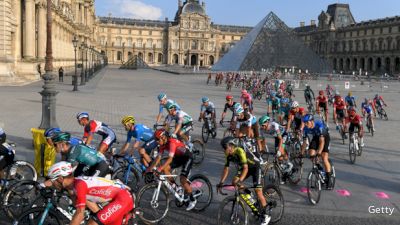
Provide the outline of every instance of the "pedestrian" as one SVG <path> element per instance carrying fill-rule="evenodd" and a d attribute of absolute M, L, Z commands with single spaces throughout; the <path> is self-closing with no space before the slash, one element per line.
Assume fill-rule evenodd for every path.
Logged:
<path fill-rule="evenodd" d="M 64 71 L 62 66 L 61 68 L 60 66 L 58 73 L 59 71 L 59 82 L 63 82 Z"/>
<path fill-rule="evenodd" d="M 37 66 L 37 72 L 39 73 L 40 77 L 42 77 L 41 68 L 40 62 Z"/>

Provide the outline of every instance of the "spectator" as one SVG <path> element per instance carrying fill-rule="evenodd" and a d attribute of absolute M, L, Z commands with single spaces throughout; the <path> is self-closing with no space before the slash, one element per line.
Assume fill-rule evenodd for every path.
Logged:
<path fill-rule="evenodd" d="M 62 66 L 61 68 L 60 66 L 58 73 L 59 71 L 59 82 L 63 82 L 64 71 Z"/>

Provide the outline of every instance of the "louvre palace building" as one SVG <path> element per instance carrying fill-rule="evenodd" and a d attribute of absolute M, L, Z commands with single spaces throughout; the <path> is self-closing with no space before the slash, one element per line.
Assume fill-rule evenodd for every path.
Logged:
<path fill-rule="evenodd" d="M 119 18 L 113 16 L 97 17 L 94 6 L 94 0 L 52 0 L 53 34 L 52 32 L 54 65 L 55 71 L 62 66 L 66 70 L 74 69 L 75 55 L 72 40 L 76 37 L 79 41 L 76 55 L 79 61 L 88 59 L 81 43 L 91 46 L 106 57 L 109 64 L 123 64 L 136 56 L 150 66 L 172 65 L 209 67 L 213 65 L 250 31 L 253 27 L 214 24 L 207 14 L 206 2 L 197 0 L 177 0 L 177 11 L 173 19 L 166 18 L 162 20 L 146 20 Z M 348 4 L 333 4 L 316 16 L 319 20 L 313 20 L 309 23 L 301 22 L 299 27 L 293 28 L 293 32 L 321 57 L 327 60 L 335 71 L 345 73 L 360 72 L 396 74 L 400 72 L 400 16 L 389 17 L 360 22 L 355 21 Z M 0 0 L 0 84 L 8 81 L 31 80 L 39 80 L 38 65 L 42 68 L 43 73 L 46 44 L 46 0 Z"/>

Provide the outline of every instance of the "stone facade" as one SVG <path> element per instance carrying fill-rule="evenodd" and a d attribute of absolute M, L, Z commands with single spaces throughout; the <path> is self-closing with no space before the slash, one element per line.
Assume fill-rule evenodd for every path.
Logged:
<path fill-rule="evenodd" d="M 46 27 L 47 19 L 46 15 L 47 0 L 0 0 L 0 83 L 35 80 L 40 79 L 38 69 L 40 66 L 42 74 L 44 73 L 44 63 L 46 47 Z M 94 6 L 94 0 L 52 0 L 52 9 L 53 25 L 52 29 L 53 51 L 53 64 L 55 72 L 60 66 L 67 67 L 74 67 L 74 49 L 72 43 L 74 36 L 90 45 L 94 45 L 95 41 L 94 36 L 94 29 L 96 21 Z"/>
<path fill-rule="evenodd" d="M 329 5 L 326 12 L 322 11 L 318 18 L 318 25 L 313 19 L 310 25 L 306 26 L 303 21 L 300 26 L 293 30 L 316 52 L 322 57 L 328 60 L 336 72 L 341 72 L 349 74 L 361 72 L 363 74 L 376 74 L 381 75 L 385 73 L 392 74 L 396 74 L 400 73 L 400 17 L 396 16 L 392 17 L 366 21 L 357 23 L 354 19 L 352 15 L 348 4 L 335 4 Z"/>
<path fill-rule="evenodd" d="M 200 3 L 198 0 L 186 0 L 184 3 L 179 0 L 177 13 L 173 21 L 169 21 L 167 18 L 163 21 L 140 20 L 108 17 L 100 17 L 96 35 L 98 38 L 99 47 L 103 53 L 107 55 L 109 64 L 121 64 L 127 61 L 131 57 L 136 55 L 144 60 L 148 64 L 152 66 L 163 65 L 195 65 L 207 67 L 212 65 L 221 57 L 238 41 L 251 30 L 251 27 L 216 25 L 211 22 L 211 18 L 207 16 L 205 2 Z"/>

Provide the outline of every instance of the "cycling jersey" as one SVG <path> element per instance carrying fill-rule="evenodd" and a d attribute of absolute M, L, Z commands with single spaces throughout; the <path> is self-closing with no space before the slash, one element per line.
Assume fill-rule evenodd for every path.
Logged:
<path fill-rule="evenodd" d="M 208 102 L 208 106 L 204 106 L 202 103 L 200 110 L 202 112 L 213 113 L 215 112 L 215 108 L 214 103 L 210 102 Z"/>
<path fill-rule="evenodd" d="M 304 90 L 304 95 L 306 99 L 310 99 L 312 96 L 314 99 L 314 93 L 310 87 L 308 90 L 308 88 Z"/>
<path fill-rule="evenodd" d="M 236 127 L 238 129 L 242 126 L 251 127 L 251 126 L 256 124 L 257 122 L 257 121 L 256 117 L 251 114 L 247 112 L 244 112 L 244 117 L 243 119 L 239 119 L 237 116 L 237 120 Z"/>
<path fill-rule="evenodd" d="M 252 98 L 250 94 L 248 93 L 246 94 L 242 94 L 241 98 L 241 102 L 242 101 L 248 104 L 249 106 L 252 102 Z"/>
<path fill-rule="evenodd" d="M 347 105 L 351 106 L 355 106 L 356 105 L 355 98 L 354 96 L 347 96 L 346 95 L 345 100 L 347 104 Z"/>
<path fill-rule="evenodd" d="M 264 138 L 266 138 L 267 135 L 270 135 L 274 137 L 277 137 L 284 134 L 285 132 L 285 128 L 277 123 L 277 122 L 271 121 L 267 130 L 261 129 L 261 136 Z"/>
<path fill-rule="evenodd" d="M 305 127 L 304 129 L 304 133 L 303 137 L 305 138 L 309 138 L 311 141 L 309 146 L 309 150 L 310 149 L 318 150 L 320 141 L 320 137 L 323 136 L 324 138 L 324 145 L 322 151 L 323 152 L 329 153 L 330 136 L 327 128 L 324 122 L 320 120 L 314 120 L 314 127 L 310 129 L 311 128 Z"/>
<path fill-rule="evenodd" d="M 301 128 L 300 127 L 300 126 L 302 122 L 302 118 L 304 113 L 305 113 L 305 109 L 303 107 L 299 107 L 298 110 L 298 112 L 295 112 L 293 109 L 289 111 L 290 115 L 295 116 L 292 118 L 294 118 L 293 120 L 296 126 L 296 130 Z"/>
<path fill-rule="evenodd" d="M 234 152 L 232 155 L 226 155 L 225 160 L 225 167 L 229 167 L 231 161 L 239 166 L 238 170 L 241 171 L 243 170 L 243 167 L 246 163 L 249 167 L 256 166 L 255 161 L 251 159 L 252 157 L 250 153 L 246 153 L 246 152 L 243 148 L 239 147 L 235 147 Z"/>
<path fill-rule="evenodd" d="M 326 96 L 318 96 L 317 99 L 318 103 L 326 103 L 328 100 Z"/>
<path fill-rule="evenodd" d="M 280 99 L 276 97 L 273 99 L 272 99 L 271 103 L 273 111 L 274 110 L 278 110 L 280 107 Z"/>
<path fill-rule="evenodd" d="M 356 114 L 353 118 L 351 118 L 349 116 L 348 121 L 349 122 L 352 124 L 360 124 L 362 123 L 362 119 L 360 115 Z"/>
<path fill-rule="evenodd" d="M 11 165 L 13 162 L 15 154 L 15 151 L 8 143 L 4 142 L 4 143 L 0 145 L 0 171 L 9 165 Z"/>
<path fill-rule="evenodd" d="M 185 144 L 177 139 L 173 138 L 169 138 L 169 139 L 168 143 L 162 146 L 160 146 L 159 153 L 161 155 L 165 152 L 163 151 L 168 151 L 169 158 L 170 157 L 179 157 L 183 156 L 188 152 L 189 152 L 186 148 Z"/>
<path fill-rule="evenodd" d="M 334 108 L 336 108 L 336 110 L 344 110 L 345 106 L 346 108 L 345 100 L 344 102 L 343 98 L 340 98 L 339 102 L 338 100 L 337 102 L 335 98 L 335 101 L 333 105 Z"/>
<path fill-rule="evenodd" d="M 373 110 L 372 107 L 373 106 L 369 103 L 367 103 L 363 102 L 361 106 L 361 107 L 367 114 L 371 114 Z"/>
<path fill-rule="evenodd" d="M 180 124 L 184 125 L 192 122 L 193 121 L 192 117 L 188 115 L 188 114 L 181 110 L 177 111 L 176 110 L 176 115 L 174 116 L 170 114 L 168 115 L 166 119 L 166 123 L 169 124 L 173 121 L 175 121 L 176 124 Z"/>
<path fill-rule="evenodd" d="M 105 124 L 99 121 L 93 120 L 92 120 L 85 126 L 84 131 L 84 138 L 86 138 L 91 135 L 95 133 L 100 135 L 103 138 L 102 143 L 106 144 L 109 148 L 116 140 L 116 136 L 113 130 L 110 128 Z"/>
<path fill-rule="evenodd" d="M 87 166 L 93 166 L 97 164 L 102 161 L 106 160 L 103 154 L 99 152 L 95 149 L 89 147 L 83 144 L 82 144 L 75 146 L 71 147 L 69 153 L 68 151 L 67 160 L 68 161 L 72 163 L 76 163 L 83 164 Z"/>
<path fill-rule="evenodd" d="M 384 103 L 382 96 L 378 96 L 380 97 L 375 97 L 373 100 L 374 104 L 379 106 L 382 107 L 383 105 L 383 101 Z"/>
<path fill-rule="evenodd" d="M 153 140 L 153 136 L 154 134 L 153 130 L 146 126 L 142 124 L 135 124 L 133 130 L 129 130 L 127 134 L 127 138 L 126 143 L 130 143 L 133 136 L 134 139 L 135 137 L 135 143 L 138 142 L 143 142 L 145 143 L 150 141 Z"/>
<path fill-rule="evenodd" d="M 159 108 L 159 112 L 160 114 L 162 113 L 164 108 L 167 109 L 166 107 L 168 103 L 169 103 L 173 104 L 172 103 L 176 105 L 176 110 L 181 110 L 181 107 L 174 101 L 170 99 L 168 99 L 165 104 L 161 104 L 160 102 Z"/>
<path fill-rule="evenodd" d="M 120 182 L 115 181 L 97 177 L 76 177 L 74 183 L 74 191 L 76 195 L 76 208 L 86 208 L 86 201 L 88 200 L 95 203 L 110 203 L 95 214 L 93 219 L 99 224 L 110 225 L 122 224 L 123 217 L 133 209 L 133 199 L 128 189 L 125 185 Z"/>
<path fill-rule="evenodd" d="M 228 103 L 225 104 L 223 112 L 225 112 L 226 113 L 228 109 L 232 111 L 233 114 L 234 112 L 234 105 L 237 103 L 235 102 L 234 101 L 232 105 L 228 105 L 230 104 Z"/>

